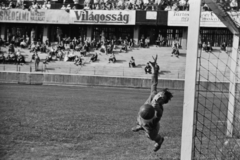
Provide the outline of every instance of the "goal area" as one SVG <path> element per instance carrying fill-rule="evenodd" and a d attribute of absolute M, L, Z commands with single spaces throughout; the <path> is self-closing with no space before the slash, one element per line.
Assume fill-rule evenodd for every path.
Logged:
<path fill-rule="evenodd" d="M 184 96 L 183 118 L 181 151 L 181 160 L 239 160 L 240 158 L 240 77 L 239 73 L 240 69 L 239 49 L 239 34 L 238 27 L 231 13 L 226 12 L 218 1 L 214 0 L 204 0 L 207 4 L 216 15 L 226 26 L 233 34 L 233 38 L 226 41 L 226 49 L 223 47 L 216 47 L 205 50 L 200 33 L 201 0 L 194 0 L 194 3 L 190 3 L 190 15 L 188 33 L 188 37 L 185 81 Z"/>

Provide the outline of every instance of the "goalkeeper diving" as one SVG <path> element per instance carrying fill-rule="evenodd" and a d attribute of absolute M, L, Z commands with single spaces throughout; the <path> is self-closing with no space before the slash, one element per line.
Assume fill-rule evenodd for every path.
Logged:
<path fill-rule="evenodd" d="M 159 68 L 159 67 L 157 63 L 157 55 L 155 58 L 153 57 L 154 62 L 148 62 L 150 63 L 153 70 L 152 80 L 151 91 L 149 98 L 147 100 L 140 108 L 137 119 L 137 126 L 131 129 L 135 132 L 142 130 L 144 131 L 147 137 L 151 140 L 155 142 L 154 149 L 153 151 L 155 152 L 159 150 L 164 140 L 164 136 L 163 138 L 159 133 L 160 128 L 160 124 L 159 121 L 160 121 L 163 114 L 163 105 L 168 103 L 171 98 L 173 97 L 172 93 L 167 90 L 169 89 L 163 89 L 162 91 L 158 92 L 157 91 Z"/>

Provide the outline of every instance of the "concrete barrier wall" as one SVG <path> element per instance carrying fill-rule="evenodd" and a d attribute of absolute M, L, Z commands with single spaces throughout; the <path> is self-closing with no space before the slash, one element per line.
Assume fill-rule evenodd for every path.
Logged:
<path fill-rule="evenodd" d="M 94 76 L 80 75 L 76 75 L 54 74 L 32 73 L 7 72 L 0 72 L 0 82 L 5 83 L 18 83 L 29 84 L 52 85 L 74 85 L 97 86 L 110 86 L 114 87 L 147 88 L 151 88 L 151 78 L 139 78 L 117 77 Z M 197 87 L 199 86 L 199 89 L 203 91 L 207 90 L 216 91 L 225 91 L 227 92 L 229 87 L 229 83 L 225 82 L 214 83 L 210 82 L 202 81 Z M 184 90 L 184 80 L 164 79 L 159 79 L 158 88 L 167 88 L 171 89 Z M 240 88 L 239 85 L 236 87 Z"/>

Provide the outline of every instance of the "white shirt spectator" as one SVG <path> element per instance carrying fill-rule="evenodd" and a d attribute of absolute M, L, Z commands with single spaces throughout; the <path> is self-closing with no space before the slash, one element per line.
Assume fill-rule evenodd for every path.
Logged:
<path fill-rule="evenodd" d="M 62 5 L 61 9 L 65 10 L 66 9 L 65 5 Z"/>
<path fill-rule="evenodd" d="M 90 8 L 90 4 L 88 3 L 86 4 L 85 5 L 84 9 L 87 10 L 91 9 Z"/>
<path fill-rule="evenodd" d="M 51 8 L 51 4 L 49 0 L 46 6 L 47 6 L 47 9 L 50 9 Z"/>
<path fill-rule="evenodd" d="M 74 4 L 79 4 L 79 0 L 73 0 Z"/>
<path fill-rule="evenodd" d="M 180 6 L 183 6 L 187 4 L 186 0 L 180 0 L 179 3 Z"/>
<path fill-rule="evenodd" d="M 148 4 L 149 2 L 149 0 L 143 0 L 144 5 L 145 4 Z"/>
<path fill-rule="evenodd" d="M 230 7 L 238 7 L 238 3 L 237 0 L 232 0 L 230 3 Z"/>
<path fill-rule="evenodd" d="M 67 9 L 69 9 L 70 11 L 71 7 L 69 3 L 66 8 Z"/>
<path fill-rule="evenodd" d="M 174 3 L 172 7 L 172 11 L 178 11 L 179 9 L 177 3 Z"/>
<path fill-rule="evenodd" d="M 136 0 L 129 0 L 130 5 L 131 4 L 135 4 L 136 2 Z"/>
<path fill-rule="evenodd" d="M 166 11 L 171 11 L 172 10 L 170 5 L 169 5 L 163 10 Z"/>
<path fill-rule="evenodd" d="M 48 9 L 47 4 L 43 4 L 41 9 L 46 9 L 44 10 Z"/>
<path fill-rule="evenodd" d="M 155 0 L 155 4 L 159 4 L 158 5 L 162 3 L 163 0 Z"/>
<path fill-rule="evenodd" d="M 25 41 L 23 41 L 19 44 L 22 46 L 26 47 L 27 45 Z"/>

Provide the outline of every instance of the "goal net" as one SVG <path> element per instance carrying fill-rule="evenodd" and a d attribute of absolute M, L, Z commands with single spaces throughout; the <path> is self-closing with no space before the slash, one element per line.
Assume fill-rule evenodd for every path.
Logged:
<path fill-rule="evenodd" d="M 232 39 L 226 42 L 227 47 L 221 49 L 221 45 L 217 48 L 213 47 L 213 50 L 210 48 L 202 46 L 198 48 L 196 75 L 195 102 L 193 128 L 193 136 L 192 159 L 206 159 L 213 160 L 217 159 L 222 160 L 239 160 L 240 158 L 240 134 L 240 74 L 240 62 L 239 57 L 238 44 L 234 46 L 234 43 L 239 43 L 238 38 L 239 35 L 233 35 Z"/>

